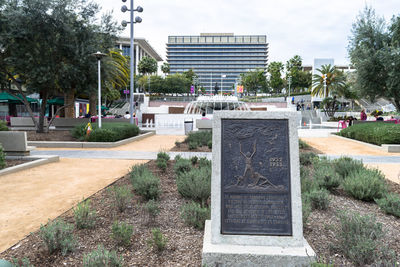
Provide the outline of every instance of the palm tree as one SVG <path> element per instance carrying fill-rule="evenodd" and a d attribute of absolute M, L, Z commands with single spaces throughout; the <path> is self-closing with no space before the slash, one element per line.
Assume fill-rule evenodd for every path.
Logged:
<path fill-rule="evenodd" d="M 124 88 L 128 85 L 129 81 L 130 72 L 129 67 L 129 63 L 126 57 L 122 55 L 121 51 L 113 49 L 109 51 L 107 59 L 107 74 L 106 87 L 115 89 Z"/>
<path fill-rule="evenodd" d="M 336 94 L 345 86 L 345 76 L 343 72 L 335 69 L 335 67 L 329 64 L 327 65 L 322 65 L 320 69 L 316 70 L 321 74 L 313 74 L 313 84 L 312 95 L 314 96 L 318 95 L 324 97 L 328 96 L 330 92 Z M 326 80 L 326 92 L 325 89 L 325 84 L 324 80 Z M 323 94 L 326 93 L 326 95 Z"/>
<path fill-rule="evenodd" d="M 166 62 L 165 61 L 161 67 L 161 71 L 166 75 L 170 73 L 170 65 Z"/>

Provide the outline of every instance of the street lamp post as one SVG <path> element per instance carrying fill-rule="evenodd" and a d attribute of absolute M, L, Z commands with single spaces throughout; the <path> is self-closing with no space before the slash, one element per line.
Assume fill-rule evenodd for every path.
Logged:
<path fill-rule="evenodd" d="M 126 27 L 129 22 L 130 24 L 130 77 L 130 124 L 134 124 L 133 114 L 134 106 L 133 100 L 134 82 L 134 24 L 137 23 L 141 23 L 142 19 L 139 17 L 134 18 L 134 11 L 141 12 L 143 12 L 143 8 L 139 6 L 135 9 L 133 9 L 134 5 L 134 1 L 130 0 L 130 9 L 128 9 L 126 5 L 121 6 L 121 11 L 123 12 L 130 11 L 130 21 L 128 22 L 124 20 L 121 23 L 123 27 Z M 126 2 L 128 0 L 122 0 L 122 2 Z"/>
<path fill-rule="evenodd" d="M 221 97 L 223 94 L 222 95 L 223 86 L 223 78 L 226 78 L 226 75 L 222 74 L 221 77 Z"/>
<path fill-rule="evenodd" d="M 324 98 L 326 98 L 326 94 L 327 84 L 326 79 L 327 81 L 327 75 L 323 75 L 324 85 Z"/>
<path fill-rule="evenodd" d="M 98 51 L 95 53 L 91 55 L 95 56 L 98 62 L 98 127 L 100 128 L 102 127 L 101 118 L 101 59 L 107 55 L 102 53 Z"/>
<path fill-rule="evenodd" d="M 290 96 L 291 86 L 292 78 L 291 74 L 288 78 L 288 82 L 289 86 L 288 97 L 290 101 Z"/>

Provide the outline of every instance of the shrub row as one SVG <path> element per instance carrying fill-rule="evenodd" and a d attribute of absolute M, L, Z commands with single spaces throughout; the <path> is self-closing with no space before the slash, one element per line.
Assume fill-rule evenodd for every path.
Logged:
<path fill-rule="evenodd" d="M 375 123 L 363 123 L 357 124 L 347 128 L 340 131 L 339 135 L 345 137 L 361 141 L 378 145 L 387 144 L 400 144 L 400 129 L 399 125 L 394 124 L 390 123 L 377 122 Z"/>
<path fill-rule="evenodd" d="M 95 142 L 113 142 L 117 141 L 136 136 L 139 134 L 139 129 L 137 125 L 126 123 L 102 123 L 102 128 L 98 128 L 98 124 L 92 124 L 93 128 L 89 135 L 87 135 L 86 126 L 85 124 L 79 125 L 74 127 L 71 131 L 71 135 L 75 138 L 82 141 Z"/>
<path fill-rule="evenodd" d="M 319 158 L 311 153 L 301 153 L 300 157 L 302 164 L 300 171 L 301 181 L 301 187 L 303 202 L 303 218 L 306 223 L 310 211 L 314 209 L 326 209 L 329 204 L 329 196 L 328 191 L 333 191 L 340 187 L 349 195 L 359 200 L 366 201 L 375 201 L 384 212 L 400 217 L 400 198 L 396 195 L 388 193 L 384 175 L 378 170 L 365 168 L 361 161 L 345 157 L 333 160 L 329 160 L 325 157 Z"/>
<path fill-rule="evenodd" d="M 364 167 L 361 161 L 351 159 L 344 157 L 333 160 L 329 160 L 324 157 L 319 158 L 308 155 L 305 157 L 312 160 L 304 161 L 312 164 L 301 166 L 300 172 L 301 178 L 303 222 L 305 224 L 312 210 L 317 209 L 322 210 L 328 208 L 330 196 L 328 190 L 333 190 L 340 187 L 346 192 L 354 198 L 366 201 L 376 201 L 383 211 L 398 216 L 400 215 L 400 197 L 395 194 L 388 194 L 387 189 L 383 175 L 378 170 L 368 169 Z M 382 225 L 376 221 L 374 217 L 355 214 L 350 215 L 342 212 L 338 216 L 340 220 L 340 226 L 334 229 L 337 242 L 333 244 L 333 248 L 342 253 L 357 266 L 363 266 L 371 264 L 374 266 L 396 266 L 396 256 L 394 252 L 384 245 L 383 241 L 385 234 L 382 229 Z M 316 264 L 312 266 L 328 266 Z"/>
<path fill-rule="evenodd" d="M 211 150 L 212 146 L 212 131 L 199 131 L 195 132 L 190 132 L 184 141 L 184 143 L 187 143 L 189 147 L 190 150 L 196 149 L 198 147 L 204 146 L 208 146 Z"/>
<path fill-rule="evenodd" d="M 194 157 L 190 159 L 185 159 L 178 156 L 175 159 L 175 164 L 174 168 L 176 175 L 176 182 L 178 191 L 183 197 L 192 200 L 188 203 L 183 205 L 181 209 L 181 216 L 187 225 L 200 229 L 204 229 L 205 221 L 210 218 L 210 209 L 207 205 L 207 201 L 211 194 L 211 162 L 205 158 L 200 158 Z"/>

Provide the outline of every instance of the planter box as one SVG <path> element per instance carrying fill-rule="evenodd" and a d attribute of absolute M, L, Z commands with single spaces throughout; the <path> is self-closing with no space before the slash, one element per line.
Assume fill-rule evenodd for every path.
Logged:
<path fill-rule="evenodd" d="M 35 147 L 27 145 L 27 139 L 26 132 L 8 131 L 4 131 L 0 132 L 0 143 L 2 144 L 4 152 L 8 155 L 29 155 L 31 150 L 33 150 Z"/>

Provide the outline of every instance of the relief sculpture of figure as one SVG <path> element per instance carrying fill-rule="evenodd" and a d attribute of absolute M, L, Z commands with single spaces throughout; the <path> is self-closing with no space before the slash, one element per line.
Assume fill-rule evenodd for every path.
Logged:
<path fill-rule="evenodd" d="M 255 182 L 251 184 L 250 182 L 248 185 L 249 187 L 260 186 L 271 185 L 269 186 L 275 187 L 275 185 L 270 182 L 267 178 L 257 172 L 254 171 L 252 164 L 252 159 L 256 152 L 256 140 L 253 145 L 253 152 L 248 151 L 245 155 L 242 150 L 242 145 L 243 144 L 239 143 L 240 148 L 240 152 L 245 159 L 245 169 L 243 175 L 237 177 L 237 181 L 236 186 L 238 186 L 245 181 L 247 175 L 250 179 L 255 181 Z"/>

